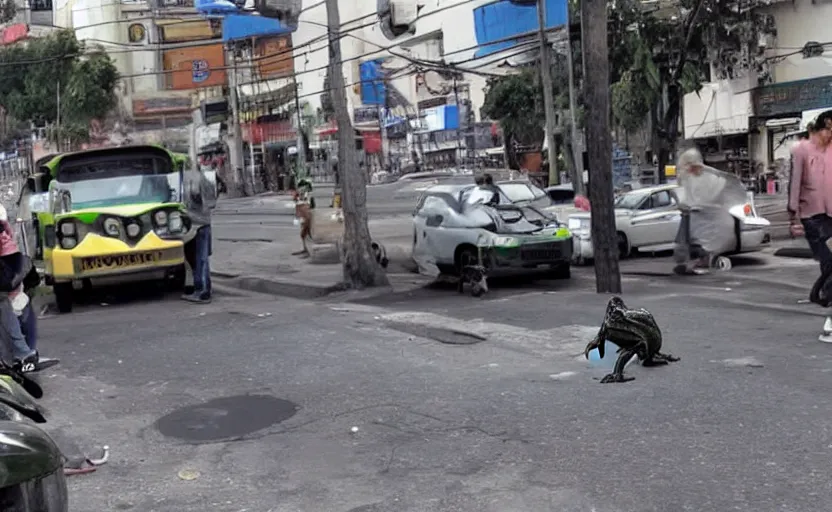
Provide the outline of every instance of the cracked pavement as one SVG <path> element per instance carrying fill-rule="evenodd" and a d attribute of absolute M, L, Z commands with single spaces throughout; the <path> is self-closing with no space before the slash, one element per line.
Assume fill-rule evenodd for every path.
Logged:
<path fill-rule="evenodd" d="M 682 360 L 664 368 L 628 367 L 633 383 L 602 385 L 596 381 L 606 373 L 578 356 L 597 329 L 608 297 L 594 294 L 591 279 L 579 271 L 572 283 L 547 286 L 498 286 L 482 301 L 442 288 L 355 302 L 307 302 L 256 295 L 218 295 L 210 306 L 185 305 L 174 298 L 140 298 L 126 304 L 80 306 L 75 314 L 42 319 L 43 353 L 62 358 L 62 364 L 43 377 L 51 430 L 61 441 L 89 451 L 105 443 L 111 447 L 111 461 L 93 474 L 70 477 L 71 511 L 248 512 L 471 512 L 812 511 L 825 510 L 832 495 L 829 473 L 832 348 L 816 341 L 822 322 L 811 305 L 782 312 L 769 306 L 778 296 L 797 297 L 796 287 L 744 278 L 741 272 L 683 282 L 659 278 L 626 278 L 626 303 L 651 309 L 665 332 L 665 349 Z M 156 427 L 158 419 L 181 408 L 221 398 L 248 394 L 269 395 L 297 403 L 297 412 L 287 421 L 232 438 L 193 443 L 163 436 Z M 443 328 L 488 338 L 473 344 L 450 344 L 432 335 Z M 227 411 L 206 406 L 199 413 L 205 426 L 234 420 Z M 801 282 L 811 271 L 783 270 L 779 280 Z M 257 411 L 238 415 L 238 424 L 254 423 Z M 180 478 L 182 469 L 198 473 L 194 480 Z"/>

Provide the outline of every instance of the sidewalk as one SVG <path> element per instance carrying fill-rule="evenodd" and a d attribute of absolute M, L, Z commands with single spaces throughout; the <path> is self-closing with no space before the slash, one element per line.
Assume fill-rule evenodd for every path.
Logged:
<path fill-rule="evenodd" d="M 237 222 L 215 219 L 212 262 L 212 275 L 218 283 L 250 291 L 303 298 L 318 298 L 339 290 L 342 279 L 342 266 L 332 245 L 310 245 L 311 257 L 301 258 L 291 253 L 301 250 L 297 227 L 292 224 L 264 224 L 241 227 Z M 410 256 L 411 230 L 409 217 L 369 220 L 371 235 L 386 247 L 390 263 L 387 269 L 393 288 L 397 291 L 426 283 L 425 278 L 411 272 L 412 268 Z"/>

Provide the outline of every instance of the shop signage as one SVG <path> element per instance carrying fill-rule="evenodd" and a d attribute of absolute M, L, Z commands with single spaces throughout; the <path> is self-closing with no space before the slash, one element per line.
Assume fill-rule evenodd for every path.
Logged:
<path fill-rule="evenodd" d="M 417 105 L 418 110 L 424 110 L 440 106 L 447 104 L 447 97 L 441 96 L 437 97 L 424 100 L 418 102 Z"/>
<path fill-rule="evenodd" d="M 173 113 L 190 112 L 192 108 L 192 101 L 190 97 L 173 97 L 163 98 L 152 98 L 137 100 L 133 100 L 133 111 L 134 115 L 162 114 L 167 113 Z"/>
<path fill-rule="evenodd" d="M 195 84 L 203 82 L 208 78 L 210 74 L 210 70 L 209 65 L 207 61 L 203 59 L 196 59 L 192 61 L 192 79 Z"/>
<path fill-rule="evenodd" d="M 354 123 L 369 123 L 373 122 L 378 123 L 379 117 L 379 108 L 374 106 L 367 107 L 361 107 L 355 108 L 354 113 Z"/>
<path fill-rule="evenodd" d="M 752 101 L 755 117 L 775 117 L 787 115 L 798 115 L 803 111 L 827 107 L 832 105 L 832 76 L 768 85 L 752 90 Z"/>
<path fill-rule="evenodd" d="M 258 67 L 261 78 L 277 78 L 292 75 L 294 72 L 294 58 L 292 50 L 292 44 L 291 35 L 287 35 L 268 38 L 258 39 L 256 43 L 256 53 L 258 61 Z"/>

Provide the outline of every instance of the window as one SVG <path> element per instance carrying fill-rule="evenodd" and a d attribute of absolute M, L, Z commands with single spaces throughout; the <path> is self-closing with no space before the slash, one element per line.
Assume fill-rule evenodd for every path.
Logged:
<path fill-rule="evenodd" d="M 31 0 L 31 11 L 52 11 L 52 0 Z"/>
<path fill-rule="evenodd" d="M 418 212 L 423 215 L 433 215 L 442 214 L 446 212 L 448 208 L 446 201 L 436 196 L 427 196 Z"/>
<path fill-rule="evenodd" d="M 575 198 L 575 194 L 574 190 L 570 189 L 560 188 L 551 188 L 547 191 L 549 197 L 553 204 L 568 204 L 573 203 Z"/>
<path fill-rule="evenodd" d="M 499 187 L 502 191 L 511 201 L 513 203 L 524 201 L 532 201 L 536 198 L 533 193 L 527 185 L 523 183 L 515 183 L 511 184 L 500 184 Z"/>
<path fill-rule="evenodd" d="M 674 204 L 674 201 L 672 197 L 667 190 L 655 193 L 651 196 L 652 208 L 661 208 L 668 207 Z"/>

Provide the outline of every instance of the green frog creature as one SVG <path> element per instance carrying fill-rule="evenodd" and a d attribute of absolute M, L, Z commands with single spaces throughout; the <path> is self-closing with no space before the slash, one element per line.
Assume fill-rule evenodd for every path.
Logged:
<path fill-rule="evenodd" d="M 623 371 L 628 362 L 636 355 L 644 366 L 649 367 L 663 365 L 681 360 L 677 357 L 661 353 L 662 341 L 661 331 L 652 314 L 644 308 L 629 309 L 620 297 L 614 295 L 608 303 L 604 320 L 598 333 L 586 347 L 585 352 L 585 357 L 589 358 L 589 352 L 597 348 L 601 359 L 605 353 L 605 342 L 608 340 L 620 347 L 617 352 L 619 356 L 613 368 L 613 372 L 602 379 L 600 383 L 627 382 L 635 379 L 631 377 L 625 377 Z"/>

